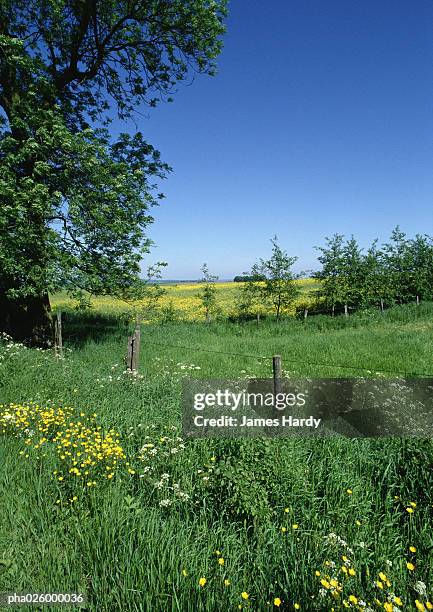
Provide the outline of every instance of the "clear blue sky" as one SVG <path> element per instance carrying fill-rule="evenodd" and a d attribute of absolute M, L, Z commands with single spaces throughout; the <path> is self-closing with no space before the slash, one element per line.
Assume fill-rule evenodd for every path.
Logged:
<path fill-rule="evenodd" d="M 175 170 L 161 186 L 167 197 L 157 209 L 150 235 L 157 245 L 148 260 L 162 259 L 169 263 L 164 278 L 198 278 L 203 261 L 223 279 L 248 270 L 257 258 L 270 254 L 269 238 L 276 234 L 290 255 L 299 255 L 298 269 L 317 268 L 314 246 L 323 243 L 323 238 L 336 232 L 355 235 L 364 247 L 376 237 L 385 241 L 396 224 L 409 234 L 433 232 L 433 3 L 429 0 L 269 0 L 232 0 L 223 50 L 216 78 L 198 76 L 190 86 L 180 86 L 173 102 L 149 111 L 148 118 L 138 119 L 138 127 Z"/>

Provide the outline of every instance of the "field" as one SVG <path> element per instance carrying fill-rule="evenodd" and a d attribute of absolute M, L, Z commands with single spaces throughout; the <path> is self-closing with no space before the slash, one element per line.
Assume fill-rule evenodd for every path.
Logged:
<path fill-rule="evenodd" d="M 204 312 L 199 295 L 203 285 L 199 283 L 180 283 L 178 284 L 163 284 L 166 293 L 161 297 L 158 306 L 163 309 L 172 304 L 178 318 L 184 320 L 195 321 L 204 319 Z M 218 315 L 224 317 L 234 314 L 236 295 L 243 283 L 225 282 L 217 282 L 215 285 L 217 292 Z M 113 314 L 119 314 L 133 312 L 134 307 L 118 299 L 106 296 L 92 298 L 92 305 L 95 311 Z M 299 296 L 287 314 L 294 314 L 296 304 L 310 304 L 315 291 L 319 288 L 319 283 L 312 279 L 303 279 L 295 282 L 300 292 Z M 76 306 L 76 302 L 64 293 L 60 293 L 53 296 L 51 305 L 56 309 L 72 309 Z M 259 308 L 264 314 L 269 313 L 269 309 Z M 134 308 L 139 308 L 141 304 L 137 303 Z"/>
<path fill-rule="evenodd" d="M 129 326 L 118 316 L 123 307 L 106 297 L 84 314 L 67 307 L 64 319 L 65 357 L 59 360 L 51 351 L 28 349 L 5 339 L 0 346 L 1 401 L 0 416 L 0 492 L 2 503 L 0 529 L 0 591 L 86 592 L 88 599 L 86 609 L 99 611 L 286 610 L 422 610 L 433 609 L 433 443 L 423 439 L 375 439 L 183 440 L 181 432 L 181 384 L 183 376 L 207 378 L 271 376 L 271 355 L 281 353 L 285 375 L 393 377 L 395 372 L 433 373 L 433 304 L 398 307 L 385 312 L 344 317 L 310 317 L 305 321 L 289 319 L 279 324 L 267 319 L 262 323 L 187 322 L 142 325 L 141 363 L 137 375 L 125 372 L 123 363 Z M 169 288 L 169 294 L 190 303 L 197 286 Z M 54 296 L 53 304 L 66 310 L 65 296 Z M 230 293 L 232 286 L 218 289 Z"/>

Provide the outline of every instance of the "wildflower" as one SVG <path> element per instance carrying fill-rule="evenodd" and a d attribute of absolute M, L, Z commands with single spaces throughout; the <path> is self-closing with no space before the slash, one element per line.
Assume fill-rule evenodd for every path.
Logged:
<path fill-rule="evenodd" d="M 358 600 L 354 595 L 350 595 L 349 598 L 349 600 L 350 602 L 355 604 L 355 606 L 358 602 Z"/>
<path fill-rule="evenodd" d="M 400 597 L 394 597 L 394 603 L 398 606 L 402 606 L 403 604 L 403 603 Z"/>
<path fill-rule="evenodd" d="M 298 610 L 299 610 L 301 606 L 300 605 L 299 603 L 295 603 L 294 606 L 295 609 Z"/>
<path fill-rule="evenodd" d="M 414 511 L 415 510 L 411 507 L 407 507 L 406 510 L 409 514 L 412 514 Z"/>
<path fill-rule="evenodd" d="M 297 530 L 299 527 L 299 525 L 295 523 L 295 524 L 292 525 L 292 529 L 295 530 Z"/>
<path fill-rule="evenodd" d="M 380 579 L 384 582 L 388 581 L 387 580 L 387 576 L 382 572 L 380 572 L 379 575 Z"/>
<path fill-rule="evenodd" d="M 249 594 L 245 591 L 241 593 L 241 595 L 242 599 L 247 600 L 249 599 Z"/>
<path fill-rule="evenodd" d="M 430 601 L 426 601 L 426 605 L 425 603 L 427 609 L 430 610 L 432 610 L 433 609 L 433 605 Z"/>
<path fill-rule="evenodd" d="M 356 574 L 356 572 L 354 568 L 349 568 L 348 573 L 350 574 L 348 575 L 355 576 Z"/>
<path fill-rule="evenodd" d="M 415 553 L 416 551 L 416 547 L 414 546 L 410 546 L 409 549 L 410 552 Z"/>
<path fill-rule="evenodd" d="M 316 570 L 315 573 L 316 576 L 320 576 L 321 575 L 320 571 Z"/>
<path fill-rule="evenodd" d="M 352 495 L 353 491 L 351 489 L 347 489 L 346 491 L 348 495 Z"/>
<path fill-rule="evenodd" d="M 425 610 L 425 608 L 423 604 L 417 599 L 416 598 L 415 603 L 416 607 L 418 611 L 424 612 Z"/>
<path fill-rule="evenodd" d="M 410 505 L 414 508 L 416 508 L 417 505 L 416 502 L 410 502 Z"/>
<path fill-rule="evenodd" d="M 361 522 L 358 520 L 356 520 L 355 523 L 357 526 L 361 526 Z"/>
<path fill-rule="evenodd" d="M 199 585 L 202 587 L 204 587 L 207 581 L 208 580 L 204 577 L 201 577 L 199 580 Z"/>
<path fill-rule="evenodd" d="M 409 571 L 413 571 L 415 568 L 415 567 L 411 562 L 407 562 L 406 564 L 407 568 Z"/>
<path fill-rule="evenodd" d="M 220 557 L 219 559 L 218 557 L 218 564 L 222 566 L 223 566 L 225 562 L 224 558 Z"/>
<path fill-rule="evenodd" d="M 326 587 L 324 588 L 329 589 L 331 585 L 330 584 L 326 579 L 321 579 L 321 581 L 320 581 L 323 587 Z"/>
<path fill-rule="evenodd" d="M 182 574 L 185 578 L 188 574 L 188 573 L 184 567 L 182 570 Z"/>
<path fill-rule="evenodd" d="M 229 586 L 230 584 L 230 580 L 226 579 L 224 581 L 224 586 Z"/>
<path fill-rule="evenodd" d="M 283 526 L 282 525 L 281 530 L 283 533 L 287 532 L 287 528 Z"/>
<path fill-rule="evenodd" d="M 284 511 L 285 513 L 289 513 L 290 509 L 289 511 L 289 508 L 285 508 Z"/>
<path fill-rule="evenodd" d="M 385 602 L 383 605 L 386 612 L 393 612 L 394 607 L 392 603 L 388 602 Z"/>
<path fill-rule="evenodd" d="M 279 607 L 281 604 L 281 599 L 277 597 L 273 600 L 274 606 Z"/>
<path fill-rule="evenodd" d="M 221 556 L 221 552 L 218 550 L 216 550 L 215 553 L 215 555 L 220 556 Z"/>

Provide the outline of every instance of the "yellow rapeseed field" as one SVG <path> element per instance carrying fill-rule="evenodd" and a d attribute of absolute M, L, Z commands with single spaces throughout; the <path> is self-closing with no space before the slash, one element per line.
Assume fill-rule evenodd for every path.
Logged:
<path fill-rule="evenodd" d="M 171 308 L 175 313 L 178 319 L 190 321 L 203 320 L 204 316 L 204 310 L 199 295 L 204 284 L 196 283 L 165 284 L 161 286 L 166 290 L 158 302 L 158 312 L 162 313 L 165 309 Z M 107 296 L 91 297 L 91 310 L 117 315 L 142 312 L 144 320 L 155 318 L 155 312 L 146 312 L 146 303 L 129 304 L 115 297 Z M 216 287 L 216 297 L 217 313 L 223 316 L 229 316 L 235 314 L 235 306 L 237 297 L 243 284 L 231 282 L 217 282 Z M 308 308 L 314 300 L 314 292 L 318 290 L 319 284 L 315 279 L 302 279 L 294 282 L 299 286 L 300 294 L 290 309 L 287 314 L 294 315 L 297 307 Z M 65 293 L 58 293 L 51 297 L 51 303 L 54 309 L 68 309 L 77 307 L 77 302 Z M 270 314 L 270 308 L 265 305 L 260 305 L 253 311 L 262 314 Z"/>

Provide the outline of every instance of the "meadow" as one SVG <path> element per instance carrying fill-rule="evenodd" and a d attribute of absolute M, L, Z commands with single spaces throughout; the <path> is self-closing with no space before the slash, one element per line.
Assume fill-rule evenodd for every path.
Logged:
<path fill-rule="evenodd" d="M 139 372 L 126 372 L 123 364 L 129 327 L 120 305 L 106 297 L 87 312 L 78 312 L 59 295 L 52 302 L 64 312 L 64 358 L 56 357 L 53 352 L 26 348 L 3 337 L 0 347 L 0 452 L 1 458 L 0 591 L 84 592 L 89 599 L 85 609 L 101 611 L 234 610 L 433 610 L 433 494 L 432 489 L 433 443 L 424 439 L 325 439 L 186 440 L 181 436 L 181 379 L 271 376 L 271 355 L 280 353 L 285 376 L 395 376 L 395 372 L 433 373 L 433 303 L 423 303 L 345 317 L 313 316 L 304 321 L 289 317 L 279 324 L 268 318 L 260 324 L 187 321 L 143 324 Z M 196 288 L 178 286 L 179 299 L 191 300 Z"/>

